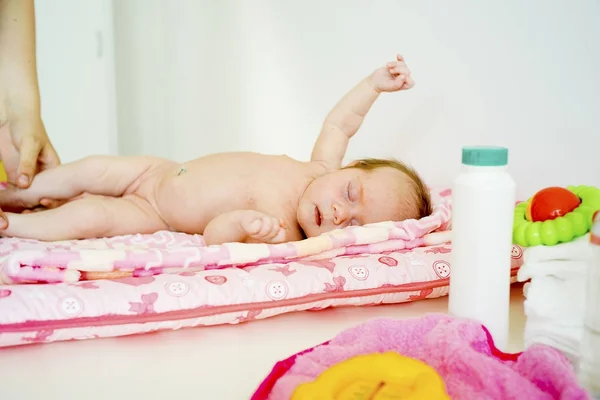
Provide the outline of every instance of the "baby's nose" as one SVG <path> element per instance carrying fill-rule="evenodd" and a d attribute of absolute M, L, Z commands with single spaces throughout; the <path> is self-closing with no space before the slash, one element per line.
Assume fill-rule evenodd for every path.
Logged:
<path fill-rule="evenodd" d="M 344 223 L 348 218 L 348 212 L 345 207 L 335 204 L 333 206 L 333 221 L 335 225 L 339 225 Z"/>

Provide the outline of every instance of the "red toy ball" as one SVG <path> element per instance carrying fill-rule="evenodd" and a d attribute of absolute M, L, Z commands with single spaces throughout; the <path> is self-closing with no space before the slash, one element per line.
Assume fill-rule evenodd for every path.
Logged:
<path fill-rule="evenodd" d="M 529 203 L 526 214 L 527 219 L 534 222 L 550 220 L 563 216 L 577 208 L 581 202 L 580 198 L 568 189 L 560 187 L 549 187 L 541 190 L 533 196 Z"/>

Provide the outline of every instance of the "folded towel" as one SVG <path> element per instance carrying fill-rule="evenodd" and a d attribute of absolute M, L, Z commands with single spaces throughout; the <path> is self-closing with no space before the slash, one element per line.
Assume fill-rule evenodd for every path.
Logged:
<path fill-rule="evenodd" d="M 600 398 L 600 336 L 598 332 L 590 328 L 586 327 L 582 339 L 582 357 L 578 366 L 579 380 L 582 385 L 590 392 L 597 396 L 596 398 Z"/>
<path fill-rule="evenodd" d="M 558 321 L 563 325 L 575 327 L 579 329 L 583 326 L 583 322 L 585 306 L 585 294 L 584 290 L 586 283 L 586 279 L 584 276 L 563 280 L 553 276 L 539 276 L 531 280 L 524 289 L 525 301 L 524 300 L 525 315 L 528 317 L 537 316 Z"/>
<path fill-rule="evenodd" d="M 559 279 L 563 281 L 568 281 L 573 279 L 578 280 L 585 279 L 588 271 L 589 261 L 577 260 L 570 261 L 564 260 L 547 260 L 549 261 L 526 262 L 522 265 L 518 272 L 517 277 L 518 281 L 523 282 L 533 278 L 551 276 Z"/>
<path fill-rule="evenodd" d="M 589 234 L 570 242 L 552 246 L 537 246 L 525 249 L 523 257 L 524 263 L 518 272 L 517 280 L 522 282 L 530 280 L 524 288 L 525 301 L 524 310 L 526 316 L 525 331 L 525 347 L 537 344 L 548 345 L 560 351 L 573 363 L 578 362 L 584 326 L 584 314 L 586 306 L 585 293 L 589 269 L 593 254 Z"/>
<path fill-rule="evenodd" d="M 410 250 L 419 247 L 445 243 L 451 239 L 451 232 L 447 231 L 451 216 L 451 198 L 448 190 L 432 191 L 433 213 L 418 220 L 389 221 L 358 226 L 352 226 L 328 232 L 322 235 L 293 242 L 274 244 L 252 243 L 227 243 L 220 245 L 207 246 L 202 235 L 190 235 L 168 231 L 160 231 L 150 235 L 129 235 L 95 239 L 48 242 L 15 238 L 1 239 L 0 254 L 0 284 L 76 282 L 81 280 L 122 278 L 128 276 L 144 276 L 235 267 L 246 268 L 269 262 L 287 262 L 304 260 L 328 259 L 339 256 L 370 253 L 375 254 L 397 250 Z"/>
<path fill-rule="evenodd" d="M 575 366 L 579 362 L 581 341 L 583 334 L 583 326 L 578 327 L 561 324 L 559 321 L 534 315 L 528 317 L 524 332 L 524 341 L 526 349 L 539 344 L 547 345 L 559 351 Z"/>
<path fill-rule="evenodd" d="M 592 249 L 590 241 L 590 234 L 587 234 L 573 241 L 552 246 L 545 246 L 541 245 L 528 248 L 524 251 L 523 257 L 523 261 L 525 264 L 532 263 L 537 263 L 543 261 L 561 260 L 578 261 L 586 261 L 592 258 Z"/>
<path fill-rule="evenodd" d="M 580 343 L 582 338 L 585 306 L 585 292 L 588 264 L 583 262 L 553 261 L 547 261 L 528 265 L 524 271 L 519 271 L 518 280 L 532 279 L 524 288 L 524 312 L 526 317 L 524 338 L 526 348 L 534 344 L 544 344 L 555 348 L 563 353 L 573 363 L 577 362 L 580 352 Z"/>
<path fill-rule="evenodd" d="M 535 345 L 518 354 L 505 354 L 496 349 L 489 333 L 481 324 L 471 320 L 459 319 L 444 315 L 430 315 L 422 318 L 403 320 L 382 319 L 370 321 L 344 331 L 329 342 L 277 364 L 272 373 L 263 383 L 251 399 L 289 399 L 298 384 L 312 381 L 329 367 L 354 356 L 378 352 L 395 351 L 403 355 L 423 361 L 436 370 L 444 381 L 448 395 L 456 399 L 588 399 L 587 393 L 577 384 L 573 369 L 564 356 L 552 348 L 542 345 Z"/>

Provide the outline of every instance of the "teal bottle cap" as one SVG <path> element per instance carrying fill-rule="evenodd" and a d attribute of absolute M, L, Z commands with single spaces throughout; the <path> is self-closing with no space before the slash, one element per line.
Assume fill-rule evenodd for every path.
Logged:
<path fill-rule="evenodd" d="M 463 147 L 462 152 L 462 163 L 471 166 L 506 166 L 508 162 L 508 149 L 503 147 L 491 146 L 474 146 L 470 147 Z"/>

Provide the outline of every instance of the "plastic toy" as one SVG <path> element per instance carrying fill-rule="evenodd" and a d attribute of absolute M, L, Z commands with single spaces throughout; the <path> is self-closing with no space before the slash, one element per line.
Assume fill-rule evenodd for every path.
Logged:
<path fill-rule="evenodd" d="M 529 201 L 526 214 L 526 218 L 530 221 L 541 222 L 563 216 L 577 208 L 581 203 L 579 197 L 569 190 L 561 187 L 548 187 L 537 192 Z"/>
<path fill-rule="evenodd" d="M 0 182 L 7 182 L 7 175 L 2 161 L 0 159 Z"/>
<path fill-rule="evenodd" d="M 554 187 L 542 189 L 527 201 L 520 203 L 516 206 L 514 214 L 513 243 L 525 247 L 541 245 L 551 246 L 561 243 L 569 242 L 585 234 L 590 230 L 594 213 L 600 209 L 600 189 L 592 186 L 569 186 L 565 189 Z M 577 199 L 565 193 L 566 189 L 571 192 Z"/>
<path fill-rule="evenodd" d="M 395 352 L 390 351 L 383 353 L 376 353 L 352 357 L 333 366 L 326 370 L 313 381 L 299 385 L 293 393 L 292 400 L 311 400 L 394 399 L 414 399 L 443 400 L 450 399 L 446 392 L 443 380 L 435 370 L 421 361 L 401 355 Z"/>

